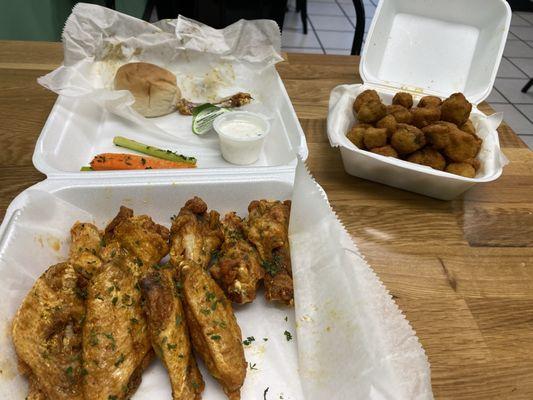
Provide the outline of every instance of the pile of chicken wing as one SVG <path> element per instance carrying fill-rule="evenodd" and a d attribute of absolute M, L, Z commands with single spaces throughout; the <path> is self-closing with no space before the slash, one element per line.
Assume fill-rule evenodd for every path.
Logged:
<path fill-rule="evenodd" d="M 254 301 L 259 283 L 264 282 L 266 299 L 287 304 L 293 304 L 293 293 L 288 234 L 290 202 L 260 200 L 249 203 L 249 217 L 242 219 L 231 211 L 222 220 L 216 211 L 208 211 L 206 203 L 197 196 L 187 202 L 173 219 L 170 230 L 145 215 L 134 216 L 133 210 L 123 207 L 102 233 L 94 224 L 77 222 L 72 228 L 69 259 L 65 262 L 51 266 L 35 283 L 21 305 L 13 321 L 12 336 L 21 371 L 29 380 L 29 400 L 79 399 L 88 400 L 118 400 L 131 398 L 140 384 L 143 372 L 156 354 L 167 369 L 174 400 L 201 399 L 204 383 L 193 353 L 201 357 L 209 372 L 220 384 L 229 399 L 240 399 L 240 389 L 247 373 L 241 334 L 231 303 L 246 303 Z"/>

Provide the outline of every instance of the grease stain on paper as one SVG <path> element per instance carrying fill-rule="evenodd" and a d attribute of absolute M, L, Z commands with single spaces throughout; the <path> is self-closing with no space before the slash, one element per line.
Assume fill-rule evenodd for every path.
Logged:
<path fill-rule="evenodd" d="M 36 234 L 35 239 L 40 246 L 44 248 L 44 247 L 48 247 L 50 248 L 55 252 L 60 252 L 61 248 L 61 240 L 51 235 L 37 235 Z"/>

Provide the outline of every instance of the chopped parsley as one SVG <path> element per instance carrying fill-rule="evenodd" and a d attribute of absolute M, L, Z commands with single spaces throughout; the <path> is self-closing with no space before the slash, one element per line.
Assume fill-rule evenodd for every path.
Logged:
<path fill-rule="evenodd" d="M 263 338 L 263 341 L 266 341 L 264 342 L 268 341 L 268 338 L 264 337 L 266 338 Z"/>
<path fill-rule="evenodd" d="M 112 350 L 114 350 L 116 349 L 116 345 L 114 337 L 111 333 L 103 333 L 103 334 L 107 339 L 111 341 L 111 346 Z"/>
<path fill-rule="evenodd" d="M 182 317 L 178 315 L 179 316 L 176 316 L 175 322 L 176 326 L 179 326 L 182 320 Z"/>
<path fill-rule="evenodd" d="M 212 340 L 213 340 L 217 341 L 221 339 L 221 336 L 219 335 L 215 335 L 217 334 L 213 335 L 210 336 Z"/>
<path fill-rule="evenodd" d="M 269 261 L 263 260 L 265 261 L 262 261 L 261 265 L 265 270 L 266 272 L 272 276 L 275 276 L 279 271 L 279 266 L 277 266 L 273 261 Z"/>
<path fill-rule="evenodd" d="M 287 341 L 293 340 L 292 339 L 292 335 L 289 331 L 285 330 L 284 333 L 285 336 Z"/>
<path fill-rule="evenodd" d="M 264 400 L 268 399 L 267 398 L 267 394 L 269 390 L 269 387 L 268 387 L 264 390 L 263 397 L 264 395 Z"/>
<path fill-rule="evenodd" d="M 125 358 L 124 354 L 121 353 L 119 357 L 114 364 L 115 366 L 116 367 L 117 367 L 124 362 Z"/>
<path fill-rule="evenodd" d="M 249 346 L 253 341 L 254 343 L 255 339 L 253 336 L 249 336 L 248 338 L 243 341 L 243 344 L 247 346 Z"/>
<path fill-rule="evenodd" d="M 256 367 L 256 363 L 253 363 L 252 365 L 251 361 L 249 364 L 250 370 L 258 370 Z"/>
<path fill-rule="evenodd" d="M 112 298 L 112 304 L 115 305 L 116 305 L 116 304 L 118 300 L 118 296 L 117 298 L 116 296 Z"/>
<path fill-rule="evenodd" d="M 122 296 L 122 303 L 126 306 L 130 306 L 134 305 L 135 301 L 133 299 L 129 294 L 126 294 Z"/>
<path fill-rule="evenodd" d="M 168 343 L 167 345 L 167 349 L 170 351 L 175 349 L 177 348 L 177 344 Z"/>
<path fill-rule="evenodd" d="M 135 318 L 131 318 L 130 320 L 132 324 L 137 324 L 139 321 Z"/>
<path fill-rule="evenodd" d="M 73 369 L 70 365 L 68 368 L 66 368 L 65 372 L 67 376 L 72 377 L 73 373 Z"/>

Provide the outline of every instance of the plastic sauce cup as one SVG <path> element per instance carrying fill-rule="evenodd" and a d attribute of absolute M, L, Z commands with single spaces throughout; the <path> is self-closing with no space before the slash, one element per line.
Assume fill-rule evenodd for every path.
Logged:
<path fill-rule="evenodd" d="M 213 123 L 213 127 L 218 134 L 222 156 L 228 162 L 239 165 L 246 165 L 251 164 L 257 161 L 261 152 L 266 137 L 270 131 L 270 124 L 267 118 L 261 114 L 244 111 L 234 111 L 222 114 L 215 119 Z"/>

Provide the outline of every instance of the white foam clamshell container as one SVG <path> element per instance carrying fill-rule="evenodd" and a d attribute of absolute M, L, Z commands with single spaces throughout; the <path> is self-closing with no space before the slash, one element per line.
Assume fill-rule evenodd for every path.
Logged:
<path fill-rule="evenodd" d="M 97 226 L 101 228 L 112 219 L 121 205 L 131 207 L 137 215 L 147 214 L 157 222 L 169 226 L 171 216 L 179 211 L 185 201 L 195 196 L 203 198 L 209 206 L 223 214 L 229 211 L 235 211 L 242 216 L 247 215 L 247 205 L 254 199 L 267 198 L 286 199 L 292 197 L 294 170 L 287 168 L 285 173 L 267 174 L 249 173 L 244 171 L 238 174 L 221 174 L 210 177 L 204 175 L 171 177 L 167 176 L 124 177 L 118 181 L 115 177 L 79 180 L 47 179 L 22 192 L 8 207 L 5 218 L 0 228 L 0 274 L 4 287 L 16 287 L 12 294 L 0 300 L 4 310 L 18 306 L 33 283 L 48 266 L 64 260 L 68 249 L 69 225 L 73 223 L 67 215 L 59 221 L 64 202 L 80 212 L 74 215 L 92 215 Z M 295 333 L 294 308 L 274 307 L 268 304 L 260 291 L 255 302 L 248 307 L 238 307 L 237 316 L 244 338 L 254 335 L 259 342 L 245 350 L 247 361 L 257 365 L 262 371 L 249 371 L 243 392 L 243 399 L 253 399 L 261 397 L 265 387 L 256 385 L 258 380 L 263 383 L 272 382 L 272 393 L 286 393 L 287 398 L 298 399 L 303 397 L 298 387 L 290 382 L 298 380 L 297 346 L 295 340 L 289 343 L 283 334 L 283 329 Z M 170 399 L 171 395 L 166 373 L 160 362 L 152 364 L 143 374 L 142 384 L 134 398 L 140 399 L 153 398 Z M 14 357 L 9 335 L 0 335 L 3 353 L 0 357 L 5 374 L 0 381 L 0 392 L 5 394 L 9 392 L 13 399 L 23 399 L 27 390 L 18 390 L 25 385 L 25 379 L 19 376 L 13 380 L 17 368 L 5 359 Z M 207 399 L 222 400 L 226 397 L 217 384 L 201 366 L 206 385 L 203 398 Z M 20 241 L 20 235 L 25 232 L 32 235 L 27 241 L 34 250 L 17 250 L 15 259 L 5 258 L 9 247 Z M 41 231 L 38 223 L 28 229 L 21 220 L 28 220 L 28 215 L 32 215 L 36 222 L 40 221 L 44 226 Z M 61 251 L 54 251 L 49 244 L 50 240 L 61 244 Z M 0 317 L 0 324 L 8 333 L 10 322 Z M 21 270 L 14 273 L 5 270 L 16 266 Z M 57 232 L 53 237 L 40 232 Z M 41 196 L 41 192 L 54 196 L 49 198 Z M 261 341 L 265 336 L 269 342 Z M 43 213 L 43 206 L 48 210 Z"/>
<path fill-rule="evenodd" d="M 360 74 L 364 83 L 360 85 L 344 85 L 334 88 L 331 94 L 327 127 L 330 144 L 335 147 L 339 147 L 346 172 L 352 175 L 444 200 L 451 200 L 478 183 L 493 181 L 500 176 L 506 160 L 501 152 L 496 129 L 501 121 L 501 115 L 487 117 L 475 107 L 490 94 L 502 56 L 511 20 L 511 9 L 505 0 L 380 0 L 362 52 Z M 462 92 L 473 105 L 471 116 L 479 135 L 483 140 L 483 146 L 478 157 L 482 165 L 475 178 L 466 178 L 405 161 L 379 155 L 358 149 L 344 136 L 356 120 L 352 112 L 352 105 L 357 95 L 367 89 L 374 89 L 379 93 L 385 104 L 390 104 L 394 93 L 401 91 L 410 92 L 416 101 L 426 95 L 434 95 L 444 99 L 454 92 Z"/>

